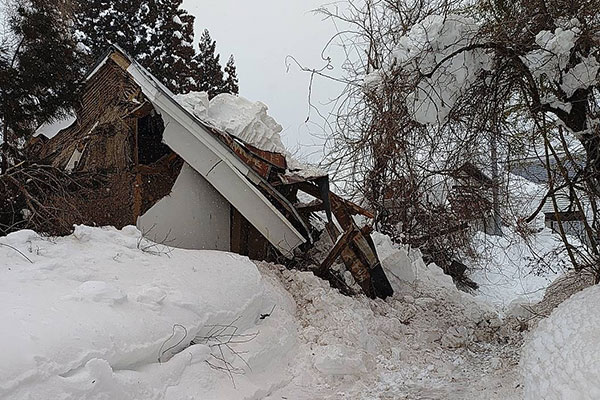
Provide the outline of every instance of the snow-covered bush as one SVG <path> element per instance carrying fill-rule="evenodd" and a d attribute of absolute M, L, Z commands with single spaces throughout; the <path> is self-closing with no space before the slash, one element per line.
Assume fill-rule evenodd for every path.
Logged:
<path fill-rule="evenodd" d="M 575 245 L 564 232 L 560 233 L 572 263 L 576 269 L 597 265 L 599 250 L 596 238 L 600 229 L 600 219 L 594 216 L 600 194 L 600 125 L 598 121 L 599 102 L 600 40 L 599 1 L 574 2 L 553 2 L 541 8 L 539 2 L 527 0 L 509 2 L 480 0 L 465 3 L 449 0 L 414 2 L 362 2 L 350 0 L 350 7 L 324 9 L 325 15 L 351 25 L 350 33 L 337 35 L 344 45 L 365 46 L 344 64 L 344 78 L 348 84 L 339 109 L 337 129 L 333 131 L 331 162 L 342 179 L 371 204 L 382 224 L 393 213 L 399 214 L 401 223 L 386 231 L 396 229 L 404 241 L 410 241 L 420 221 L 431 220 L 431 216 L 443 215 L 436 227 L 446 218 L 448 230 L 460 226 L 441 210 L 427 206 L 435 193 L 428 183 L 436 175 L 445 183 L 466 161 L 477 165 L 491 177 L 491 207 L 497 235 L 502 221 L 515 220 L 506 206 L 504 186 L 516 158 L 539 157 L 542 168 L 547 169 L 547 193 L 543 200 L 552 201 L 552 196 L 561 190 L 569 192 L 570 211 L 590 214 L 581 220 L 590 239 L 584 246 Z M 452 236 L 444 229 L 419 235 L 431 240 L 432 235 L 451 241 Z M 587 162 L 579 162 L 570 140 L 574 136 Z M 392 210 L 385 202 L 391 198 L 408 200 Z M 541 208 L 532 215 L 520 216 L 523 221 L 532 221 Z M 405 191 L 390 191 L 390 187 L 397 184 Z"/>

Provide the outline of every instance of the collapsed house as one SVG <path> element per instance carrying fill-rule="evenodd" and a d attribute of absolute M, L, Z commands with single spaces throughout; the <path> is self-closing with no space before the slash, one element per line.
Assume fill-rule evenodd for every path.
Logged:
<path fill-rule="evenodd" d="M 275 139 L 255 134 L 262 129 L 254 129 L 251 134 L 230 130 L 201 115 L 202 103 L 175 96 L 145 69 L 118 47 L 113 46 L 88 75 L 73 117 L 53 131 L 47 125 L 42 129 L 51 139 L 39 135 L 28 144 L 28 156 L 41 165 L 49 165 L 73 175 L 87 173 L 100 174 L 103 180 L 82 203 L 69 223 L 122 226 L 136 224 L 146 237 L 170 246 L 192 249 L 211 249 L 235 252 L 255 259 L 284 262 L 300 258 L 311 249 L 324 233 L 330 238 L 331 248 L 314 272 L 339 283 L 341 278 L 333 274 L 331 267 L 339 258 L 367 296 L 385 298 L 393 293 L 381 266 L 367 226 L 361 227 L 355 222 L 355 215 L 373 218 L 370 212 L 330 191 L 327 174 L 303 166 L 281 151 L 281 146 L 269 146 Z M 319 215 L 323 215 L 324 224 L 318 224 Z"/>

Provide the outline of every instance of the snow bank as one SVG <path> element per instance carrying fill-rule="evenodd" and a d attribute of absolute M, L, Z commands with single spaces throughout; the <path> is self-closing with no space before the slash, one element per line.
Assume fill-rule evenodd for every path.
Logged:
<path fill-rule="evenodd" d="M 133 226 L 120 230 L 77 226 L 72 236 L 54 239 L 43 238 L 31 231 L 20 231 L 0 239 L 1 270 L 0 312 L 4 321 L 0 329 L 2 361 L 0 368 L 0 398 L 63 399 L 169 399 L 195 398 L 200 392 L 203 398 L 258 398 L 285 380 L 284 370 L 296 349 L 296 326 L 293 318 L 294 306 L 289 296 L 262 278 L 255 265 L 245 257 L 216 251 L 192 251 L 171 249 L 145 241 Z M 242 375 L 235 375 L 233 383 L 228 375 L 211 367 L 221 365 L 213 356 L 218 349 L 207 346 L 214 342 L 203 340 L 215 324 L 233 324 L 239 334 L 257 334 L 255 339 L 232 346 L 244 356 L 248 366 L 225 348 L 225 356 Z M 273 310 L 271 318 L 259 318 Z M 195 336 L 198 344 L 189 346 Z"/>
<path fill-rule="evenodd" d="M 281 138 L 282 127 L 275 119 L 268 115 L 268 107 L 260 102 L 253 102 L 240 96 L 229 94 L 219 94 L 209 101 L 207 92 L 192 92 L 184 95 L 178 95 L 174 98 L 184 107 L 200 120 L 232 135 L 245 142 L 262 150 L 286 155 L 289 170 L 301 176 L 323 176 L 327 174 L 317 168 L 304 165 L 291 156 L 283 144 Z"/>
<path fill-rule="evenodd" d="M 475 296 L 492 305 L 505 315 L 510 315 L 528 318 L 530 313 L 525 310 L 542 299 L 547 287 L 568 270 L 571 264 L 560 236 L 545 226 L 544 213 L 538 213 L 537 217 L 527 226 L 532 231 L 526 239 L 511 227 L 503 227 L 503 236 L 493 236 L 477 231 L 472 240 L 477 259 L 465 258 L 465 263 L 469 268 L 469 277 L 480 286 Z M 547 189 L 546 185 L 537 184 L 517 175 L 508 174 L 509 213 L 506 217 L 510 224 L 516 225 L 534 212 L 545 196 Z M 572 244 L 580 243 L 574 238 L 570 238 Z"/>
<path fill-rule="evenodd" d="M 310 272 L 298 271 L 267 263 L 252 264 L 246 257 L 215 251 L 172 250 L 141 239 L 138 231 L 131 226 L 120 230 L 78 226 L 72 236 L 55 239 L 42 238 L 32 231 L 21 231 L 0 239 L 2 291 L 0 295 L 2 354 L 0 398 L 61 399 L 298 399 L 362 399 L 387 398 L 508 399 L 515 393 L 510 355 L 505 355 L 507 333 L 491 308 L 456 289 L 435 265 L 424 265 L 420 253 L 392 243 L 386 235 L 373 235 L 386 271 L 394 273 L 395 296 L 386 300 L 344 296 Z M 230 333 L 232 324 L 240 335 L 232 346 L 249 365 L 224 348 L 236 374 L 231 376 L 210 367 L 220 366 L 213 340 L 205 340 L 216 324 Z"/>
<path fill-rule="evenodd" d="M 523 305 L 532 305 L 542 300 L 547 287 L 564 273 L 570 265 L 567 254 L 563 251 L 564 245 L 559 236 L 546 227 L 526 241 L 510 228 L 503 228 L 504 236 L 493 236 L 478 232 L 474 239 L 476 252 L 481 258 L 477 260 L 472 260 L 467 264 L 471 267 L 469 277 L 479 285 L 476 296 L 492 305 L 502 312 L 509 314 L 519 313 Z M 545 258 L 546 263 L 540 263 L 539 257 Z"/>
<path fill-rule="evenodd" d="M 597 307 L 600 302 L 600 286 L 593 286 L 573 296 L 555 309 L 548 319 L 541 321 L 524 346 L 521 363 L 524 379 L 524 391 L 526 400 L 548 399 L 569 399 L 590 400 L 600 398 L 600 342 L 598 338 L 600 334 L 600 315 L 597 311 Z"/>

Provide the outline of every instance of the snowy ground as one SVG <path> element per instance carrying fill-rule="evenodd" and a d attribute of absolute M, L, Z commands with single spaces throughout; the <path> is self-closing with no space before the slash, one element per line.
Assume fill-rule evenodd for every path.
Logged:
<path fill-rule="evenodd" d="M 53 240 L 44 239 L 30 231 L 21 231 L 0 239 L 1 270 L 0 312 L 4 322 L 0 328 L 2 362 L 0 366 L 0 399 L 157 399 L 214 398 L 260 398 L 285 379 L 281 372 L 294 354 L 297 338 L 293 304 L 289 296 L 263 279 L 254 264 L 245 258 L 233 254 L 210 251 L 168 250 L 140 240 L 138 231 L 130 226 L 121 231 L 79 226 L 72 236 Z M 222 372 L 221 349 L 234 370 L 245 369 L 245 374 L 235 376 L 235 387 L 229 375 Z M 229 344 L 233 349 L 248 352 L 243 358 L 235 357 L 226 346 L 216 346 L 217 340 L 243 342 L 259 332 L 254 339 L 242 344 Z M 276 318 L 259 319 L 276 305 Z M 230 325 L 230 328 L 214 329 L 214 325 Z M 188 346 L 196 336 L 199 344 Z M 204 341 L 201 336 L 218 336 Z M 245 361 L 253 368 L 246 368 Z"/>
<path fill-rule="evenodd" d="M 479 284 L 479 290 L 473 294 L 492 305 L 503 313 L 510 313 L 523 304 L 530 305 L 541 301 L 548 286 L 569 268 L 567 253 L 560 251 L 565 247 L 559 236 L 546 227 L 526 241 L 516 233 L 509 228 L 503 228 L 504 236 L 491 236 L 478 232 L 475 237 L 476 249 L 479 258 L 469 264 L 472 268 L 470 278 Z"/>
<path fill-rule="evenodd" d="M 299 305 L 297 317 L 300 323 L 300 350 L 296 361 L 290 368 L 292 379 L 290 383 L 270 395 L 268 399 L 492 399 L 521 399 L 518 373 L 515 368 L 518 361 L 517 346 L 505 343 L 514 337 L 514 333 L 501 331 L 501 322 L 455 290 L 448 288 L 435 289 L 419 281 L 389 301 L 373 301 L 363 298 L 350 298 L 342 296 L 309 273 L 276 269 L 266 264 L 260 269 L 268 273 L 278 275 Z"/>
<path fill-rule="evenodd" d="M 479 232 L 474 235 L 473 242 L 477 259 L 465 260 L 470 269 L 470 278 L 479 284 L 479 289 L 474 295 L 493 306 L 503 314 L 519 313 L 522 305 L 530 306 L 542 300 L 547 287 L 571 268 L 571 264 L 560 236 L 544 225 L 544 214 L 540 213 L 528 226 L 532 232 L 525 238 L 511 227 L 503 227 L 503 236 L 492 236 Z M 518 221 L 532 215 L 548 190 L 544 185 L 536 184 L 516 175 L 509 174 L 507 186 L 510 196 L 505 218 L 510 225 L 516 226 Z M 574 245 L 579 245 L 578 239 L 569 237 L 570 242 Z"/>
<path fill-rule="evenodd" d="M 436 266 L 426 266 L 418 253 L 392 246 L 384 236 L 375 236 L 379 251 L 397 293 L 387 301 L 345 297 L 309 272 L 292 271 L 268 263 L 255 264 L 243 257 L 222 252 L 173 250 L 152 245 L 141 239 L 136 229 L 89 228 L 81 226 L 69 237 L 49 240 L 25 230 L 0 239 L 2 292 L 0 298 L 4 323 L 0 329 L 3 358 L 0 385 L 0 398 L 19 399 L 315 399 L 522 399 L 520 378 L 517 367 L 521 334 L 513 326 L 498 319 L 494 309 L 474 297 L 458 291 Z"/>

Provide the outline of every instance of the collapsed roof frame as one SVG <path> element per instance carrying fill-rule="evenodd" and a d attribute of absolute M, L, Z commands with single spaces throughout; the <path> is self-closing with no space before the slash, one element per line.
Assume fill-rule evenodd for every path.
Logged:
<path fill-rule="evenodd" d="M 114 47 L 87 78 L 92 75 L 110 58 L 127 71 L 146 97 L 161 115 L 164 121 L 163 141 L 201 175 L 249 221 L 284 257 L 291 258 L 295 249 L 308 241 L 291 223 L 266 197 L 255 185 L 264 185 L 264 178 L 243 162 L 217 139 L 204 123 L 194 116 L 174 99 L 172 93 L 138 63 L 118 47 Z"/>

